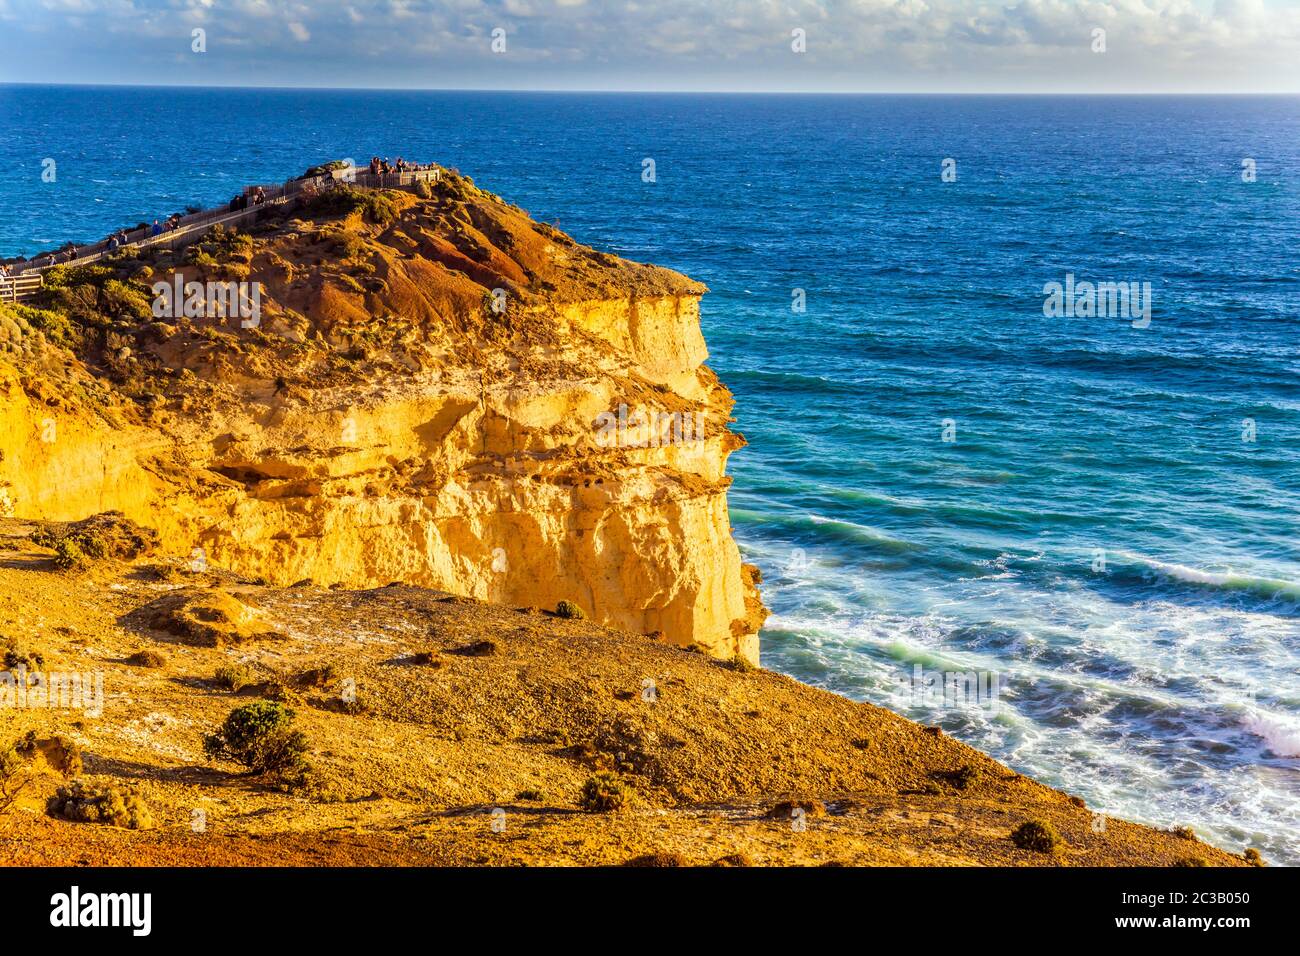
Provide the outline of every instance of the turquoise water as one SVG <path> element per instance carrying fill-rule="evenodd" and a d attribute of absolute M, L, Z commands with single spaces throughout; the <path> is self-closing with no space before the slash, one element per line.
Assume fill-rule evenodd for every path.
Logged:
<path fill-rule="evenodd" d="M 934 724 L 1108 813 L 1162 825 L 1188 824 L 1229 849 L 1255 844 L 1274 862 L 1300 863 L 1300 574 L 1300 98 L 760 97 L 113 90 L 0 87 L 0 159 L 14 174 L 0 181 L 0 254 L 14 255 L 228 197 L 247 181 L 278 181 L 324 158 L 378 154 L 444 162 L 597 247 L 679 269 L 711 285 L 702 313 L 713 366 L 737 395 L 736 426 L 751 442 L 733 457 L 732 521 L 744 554 L 762 568 L 773 615 L 763 636 L 764 666 Z M 1151 283 L 1151 319 L 1044 316 L 1044 285 L 1070 274 L 1081 280 Z M 926 702 L 898 685 L 919 664 L 925 672 L 988 671 L 999 681 L 996 706 Z M 41 183 L 42 159 L 57 160 L 57 182 Z M 956 182 L 941 180 L 943 159 L 956 160 Z M 655 160 L 656 183 L 642 182 L 643 159 Z M 1255 182 L 1243 182 L 1243 159 L 1255 160 Z M 805 290 L 806 312 L 791 311 L 796 289 Z"/>

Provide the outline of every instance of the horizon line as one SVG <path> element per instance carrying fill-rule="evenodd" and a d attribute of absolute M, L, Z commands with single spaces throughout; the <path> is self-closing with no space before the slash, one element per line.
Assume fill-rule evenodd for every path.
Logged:
<path fill-rule="evenodd" d="M 1249 97 L 1255 96 L 1286 97 L 1300 96 L 1300 90 L 1224 91 L 1220 90 L 1182 91 L 1126 90 L 1112 91 L 1063 90 L 1059 91 L 967 90 L 824 90 L 664 89 L 642 88 L 610 89 L 582 88 L 551 88 L 541 89 L 485 87 L 302 86 L 288 85 L 189 84 L 58 82 L 11 80 L 0 80 L 0 88 L 20 86 L 83 89 L 233 90 L 258 91 L 465 93 L 624 95 L 812 96 L 928 96 L 1095 97 Z"/>

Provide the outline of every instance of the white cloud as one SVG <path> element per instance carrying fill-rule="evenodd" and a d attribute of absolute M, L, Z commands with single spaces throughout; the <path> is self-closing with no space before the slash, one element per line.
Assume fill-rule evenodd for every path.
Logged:
<path fill-rule="evenodd" d="M 169 52 L 205 14 L 211 26 L 210 49 L 224 49 L 229 56 L 209 58 L 195 69 L 231 72 L 213 82 L 313 84 L 572 87 L 650 87 L 932 89 L 1140 89 L 1253 88 L 1300 91 L 1300 6 L 1290 0 L 680 0 L 588 2 L 584 0 L 257 0 L 178 0 L 157 6 L 134 0 L 0 0 L 0 17 L 8 18 L 0 49 L 34 74 L 5 77 L 23 80 L 63 79 L 72 67 L 86 80 L 147 82 L 129 71 Z M 498 25 L 510 31 L 509 53 L 495 56 L 482 40 Z M 795 57 L 788 46 L 793 27 L 807 30 L 808 53 Z M 1091 30 L 1105 27 L 1109 46 L 1103 57 L 1090 51 Z M 40 35 L 39 41 L 23 42 L 22 34 Z"/>

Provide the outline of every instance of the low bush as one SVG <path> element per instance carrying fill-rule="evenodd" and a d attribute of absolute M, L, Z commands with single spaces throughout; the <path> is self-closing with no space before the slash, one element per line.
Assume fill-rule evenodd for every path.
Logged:
<path fill-rule="evenodd" d="M 110 787 L 98 788 L 92 787 L 79 780 L 75 780 L 70 784 L 59 788 L 47 804 L 47 812 L 52 816 L 79 822 L 104 823 L 129 829 L 152 829 L 154 822 L 149 808 L 141 797 L 132 792 L 124 792 Z"/>
<path fill-rule="evenodd" d="M 254 774 L 264 775 L 290 786 L 303 783 L 309 767 L 306 761 L 307 741 L 301 732 L 293 729 L 294 711 L 275 701 L 260 700 L 233 709 L 218 730 L 204 738 L 204 751 L 210 759 L 227 759 L 242 765 Z"/>
<path fill-rule="evenodd" d="M 615 773 L 603 771 L 593 775 L 584 783 L 579 800 L 581 808 L 589 812 L 609 812 L 618 810 L 625 806 L 631 795 L 631 786 Z"/>
<path fill-rule="evenodd" d="M 243 664 L 230 664 L 220 666 L 215 670 L 214 681 L 219 687 L 232 692 L 237 692 L 255 682 L 255 676 L 252 670 Z"/>
<path fill-rule="evenodd" d="M 584 619 L 586 616 L 582 608 L 575 603 L 567 600 L 562 600 L 557 603 L 555 613 L 557 617 L 568 619 Z"/>
<path fill-rule="evenodd" d="M 349 185 L 339 185 L 324 192 L 309 203 L 309 212 L 313 214 L 334 215 L 346 215 L 358 211 L 366 221 L 382 226 L 393 222 L 398 216 L 397 206 L 392 197 L 384 193 L 365 190 Z"/>
<path fill-rule="evenodd" d="M 1063 841 L 1054 827 L 1050 822 L 1038 820 L 1032 820 L 1023 824 L 1012 833 L 1011 838 L 1017 847 L 1025 850 L 1043 853 L 1053 853 L 1062 845 Z"/>
<path fill-rule="evenodd" d="M 65 538 L 55 545 L 54 563 L 58 568 L 68 571 L 83 570 L 89 563 L 89 557 L 76 540 L 72 538 Z"/>

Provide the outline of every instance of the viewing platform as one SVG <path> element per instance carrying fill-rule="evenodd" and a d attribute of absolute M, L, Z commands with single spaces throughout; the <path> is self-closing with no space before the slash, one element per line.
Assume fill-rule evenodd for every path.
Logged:
<path fill-rule="evenodd" d="M 178 249 L 198 241 L 207 230 L 218 225 L 234 230 L 247 228 L 270 211 L 314 197 L 324 191 L 346 185 L 370 189 L 398 189 L 414 191 L 418 183 L 440 182 L 444 170 L 434 164 L 419 168 L 387 172 L 372 172 L 367 168 L 344 166 L 274 185 L 253 185 L 244 187 L 241 197 L 246 205 L 232 210 L 233 203 L 170 219 L 169 226 L 156 231 L 154 226 L 148 225 L 125 231 L 125 240 L 113 246 L 111 237 L 93 245 L 78 249 L 71 255 L 64 251 L 42 253 L 24 262 L 8 264 L 13 276 L 0 278 L 0 302 L 20 302 L 36 295 L 43 287 L 43 273 L 54 266 L 88 265 L 126 248 L 156 247 Z"/>

